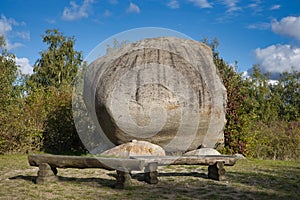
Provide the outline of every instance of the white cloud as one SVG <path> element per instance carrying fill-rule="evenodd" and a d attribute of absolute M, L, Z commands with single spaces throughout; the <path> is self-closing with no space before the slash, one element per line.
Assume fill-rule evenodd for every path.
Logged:
<path fill-rule="evenodd" d="M 88 11 L 92 3 L 94 3 L 94 0 L 84 0 L 81 6 L 77 5 L 76 2 L 72 1 L 70 3 L 70 7 L 65 7 L 63 11 L 62 19 L 70 21 L 79 19 L 83 18 L 87 18 L 89 15 Z"/>
<path fill-rule="evenodd" d="M 254 8 L 261 7 L 262 1 L 260 0 L 252 0 L 252 3 L 249 4 L 248 7 L 252 8 L 256 9 Z"/>
<path fill-rule="evenodd" d="M 118 4 L 118 0 L 109 0 L 109 3 L 112 4 Z"/>
<path fill-rule="evenodd" d="M 106 11 L 102 14 L 106 17 L 108 17 L 112 15 L 111 11 L 109 10 L 104 10 Z"/>
<path fill-rule="evenodd" d="M 15 33 L 17 37 L 18 37 L 25 40 L 29 41 L 30 39 L 30 32 L 28 31 L 20 31 L 22 32 L 17 32 Z"/>
<path fill-rule="evenodd" d="M 24 57 L 22 58 L 16 58 L 18 57 L 15 58 L 16 64 L 20 66 L 20 69 L 23 74 L 32 74 L 33 72 L 33 67 L 29 64 L 29 60 L 28 59 Z"/>
<path fill-rule="evenodd" d="M 259 22 L 257 23 L 248 25 L 247 28 L 250 29 L 265 30 L 269 29 L 270 27 L 270 23 L 263 22 Z"/>
<path fill-rule="evenodd" d="M 243 71 L 242 73 L 242 77 L 245 79 L 249 77 L 249 72 L 247 71 Z"/>
<path fill-rule="evenodd" d="M 189 2 L 191 2 L 196 6 L 202 8 L 212 8 L 212 5 L 208 2 L 206 1 L 208 0 L 189 0 Z"/>
<path fill-rule="evenodd" d="M 54 19 L 46 19 L 46 22 L 50 24 L 55 24 L 56 22 L 56 20 Z"/>
<path fill-rule="evenodd" d="M 140 13 L 140 8 L 135 4 L 131 2 L 130 3 L 130 4 L 127 10 L 128 13 Z"/>
<path fill-rule="evenodd" d="M 30 32 L 28 31 L 24 31 L 14 32 L 13 29 L 14 26 L 24 26 L 26 25 L 25 22 L 20 22 L 22 23 L 17 22 L 16 20 L 12 18 L 8 18 L 3 15 L 1 15 L 0 22 L 0 35 L 2 35 L 5 37 L 6 43 L 6 49 L 8 50 L 15 49 L 19 47 L 23 46 L 23 44 L 18 42 L 14 43 L 14 42 L 12 43 L 9 39 L 9 37 L 12 38 L 16 37 L 27 40 L 30 40 Z"/>
<path fill-rule="evenodd" d="M 4 35 L 4 36 L 9 32 L 12 30 L 12 24 L 13 26 L 15 21 L 14 20 L 12 21 L 11 19 L 7 19 L 4 15 L 1 15 L 0 24 L 0 35 Z"/>
<path fill-rule="evenodd" d="M 249 12 L 253 12 L 251 13 L 254 14 L 260 13 L 264 11 L 264 6 L 263 8 L 261 0 L 253 0 L 255 1 L 247 6 L 247 7 L 253 10 Z"/>
<path fill-rule="evenodd" d="M 223 3 L 227 8 L 227 11 L 225 12 L 230 13 L 242 10 L 242 8 L 238 6 L 237 5 L 239 1 L 240 0 L 224 0 Z"/>
<path fill-rule="evenodd" d="M 283 17 L 280 21 L 274 20 L 272 21 L 271 25 L 274 32 L 282 35 L 286 35 L 295 38 L 300 41 L 300 17 L 289 16 L 284 18 Z"/>
<path fill-rule="evenodd" d="M 9 50 L 16 49 L 20 47 L 25 46 L 23 44 L 18 42 L 12 43 L 8 40 L 6 38 L 6 49 Z"/>
<path fill-rule="evenodd" d="M 225 6 L 226 10 L 223 16 L 216 18 L 216 21 L 219 23 L 223 23 L 232 22 L 234 18 L 235 18 L 240 14 L 243 9 L 242 7 L 238 6 L 238 4 L 240 0 L 220 0 L 217 2 Z"/>
<path fill-rule="evenodd" d="M 286 44 L 279 44 L 273 45 L 262 49 L 258 47 L 255 51 L 255 55 L 259 64 L 260 64 L 263 71 L 268 72 L 277 73 L 281 73 L 285 71 L 289 71 L 294 70 L 300 71 L 300 48 Z M 279 34 L 291 37 L 296 39 L 300 41 L 300 17 L 289 16 L 283 18 L 279 21 L 273 20 L 270 25 L 273 32 Z M 273 5 L 270 9 L 272 10 L 280 8 L 280 5 Z"/>
<path fill-rule="evenodd" d="M 260 64 L 263 70 L 269 72 L 275 72 L 281 73 L 285 71 L 291 71 L 293 66 L 294 71 L 295 70 L 300 71 L 300 48 L 294 47 L 290 45 L 283 45 L 277 44 L 279 45 L 272 45 L 264 49 L 258 48 L 255 51 L 255 55 L 259 64 Z"/>
<path fill-rule="evenodd" d="M 281 5 L 277 5 L 279 4 L 275 5 L 272 5 L 270 8 L 270 10 L 277 10 L 281 8 Z"/>
<path fill-rule="evenodd" d="M 178 9 L 180 6 L 178 1 L 176 0 L 173 0 L 169 1 L 170 2 L 166 5 L 170 8 L 173 9 Z"/>

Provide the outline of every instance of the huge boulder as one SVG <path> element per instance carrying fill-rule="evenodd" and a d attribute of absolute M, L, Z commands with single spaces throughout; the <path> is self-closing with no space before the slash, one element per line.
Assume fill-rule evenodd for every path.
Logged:
<path fill-rule="evenodd" d="M 95 119 L 95 123 L 99 124 L 107 140 L 117 145 L 129 142 L 134 139 L 148 141 L 161 146 L 168 152 L 192 150 L 200 146 L 213 147 L 223 139 L 223 130 L 225 123 L 226 90 L 219 76 L 213 61 L 211 48 L 202 43 L 185 39 L 170 37 L 145 39 L 128 45 L 98 59 L 89 65 L 84 80 L 84 97 L 87 108 Z"/>

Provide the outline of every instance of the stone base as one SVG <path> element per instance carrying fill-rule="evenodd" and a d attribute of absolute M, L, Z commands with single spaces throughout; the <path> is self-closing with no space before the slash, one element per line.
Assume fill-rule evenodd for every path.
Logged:
<path fill-rule="evenodd" d="M 53 167 L 46 163 L 41 163 L 39 166 L 39 170 L 37 174 L 38 175 L 36 181 L 37 184 L 43 184 L 47 183 L 56 182 L 58 181 L 58 177 L 56 176 L 57 172 L 57 169 Z"/>
<path fill-rule="evenodd" d="M 224 163 L 221 161 L 219 161 L 212 165 L 209 165 L 208 170 L 208 178 L 215 180 L 221 181 L 225 180 L 225 174 L 226 172 L 224 168 Z"/>
<path fill-rule="evenodd" d="M 36 180 L 36 184 L 42 184 L 49 183 L 53 183 L 58 181 L 58 177 L 56 176 L 42 177 L 38 176 Z"/>
<path fill-rule="evenodd" d="M 158 164 L 156 163 L 150 163 L 146 166 L 144 176 L 145 183 L 146 182 L 150 184 L 157 184 L 158 182 L 158 176 L 157 178 L 158 174 L 157 169 Z"/>
<path fill-rule="evenodd" d="M 123 188 L 127 187 L 131 185 L 131 176 L 129 172 L 121 171 L 117 170 L 116 172 L 117 172 L 116 182 L 113 187 L 117 189 L 125 189 Z"/>

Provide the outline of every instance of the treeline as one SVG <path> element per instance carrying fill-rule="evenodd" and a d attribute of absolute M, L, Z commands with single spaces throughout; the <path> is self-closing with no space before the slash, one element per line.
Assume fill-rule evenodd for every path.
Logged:
<path fill-rule="evenodd" d="M 72 115 L 72 91 L 73 81 L 82 63 L 82 53 L 74 49 L 75 41 L 75 37 L 67 37 L 55 29 L 46 31 L 42 38 L 47 47 L 44 51 L 40 52 L 40 58 L 34 63 L 32 75 L 25 75 L 21 74 L 15 62 L 15 55 L 8 53 L 5 49 L 5 41 L 3 37 L 1 39 L 1 47 L 2 51 L 0 59 L 0 73 L 1 77 L 0 82 L 1 91 L 0 96 L 1 105 L 0 112 L 0 153 L 15 152 L 19 152 L 44 151 L 52 153 L 67 153 L 84 152 L 84 148 L 77 134 Z"/>
<path fill-rule="evenodd" d="M 72 89 L 75 77 L 83 62 L 82 53 L 75 50 L 75 37 L 65 37 L 59 30 L 46 30 L 42 38 L 47 47 L 44 51 L 40 52 L 40 57 L 34 64 L 34 73 L 30 75 L 22 75 L 15 62 L 15 56 L 5 50 L 5 39 L 0 36 L 0 44 L 1 50 L 0 63 L 0 154 L 11 152 L 21 152 L 44 151 L 52 153 L 84 153 L 85 150 L 77 134 L 72 115 Z M 237 72 L 236 68 L 229 65 L 220 57 L 217 51 L 217 41 L 209 42 L 205 40 L 212 48 L 215 63 L 218 68 L 227 91 L 227 123 L 225 129 L 224 147 L 217 147 L 224 153 L 241 153 L 250 157 L 278 159 L 300 159 L 300 73 L 296 71 L 289 73 L 282 73 L 277 84 L 268 84 L 268 75 L 261 73 L 258 67 L 254 68 L 254 73 L 247 79 Z"/>
<path fill-rule="evenodd" d="M 253 73 L 248 77 L 243 77 L 243 75 L 237 72 L 237 66 L 230 66 L 220 57 L 217 50 L 218 42 L 216 39 L 213 41 L 204 40 L 202 41 L 212 47 L 214 60 L 215 64 L 219 70 L 220 75 L 227 90 L 227 101 L 226 116 L 227 122 L 224 132 L 225 135 L 224 148 L 219 149 L 225 153 L 241 153 L 250 157 L 287 160 L 292 159 L 300 159 L 300 72 L 297 71 L 281 73 L 277 82 L 273 83 L 268 82 L 270 74 L 262 74 L 258 66 L 253 66 Z"/>

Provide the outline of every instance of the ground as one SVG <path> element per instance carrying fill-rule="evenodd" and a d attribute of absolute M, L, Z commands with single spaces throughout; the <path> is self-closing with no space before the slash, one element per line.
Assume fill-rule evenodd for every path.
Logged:
<path fill-rule="evenodd" d="M 173 166 L 159 167 L 159 183 L 155 185 L 150 185 L 144 182 L 137 180 L 143 175 L 138 172 L 133 174 L 132 186 L 123 190 L 115 189 L 111 187 L 115 181 L 115 172 L 99 169 L 58 169 L 59 182 L 43 185 L 38 185 L 34 184 L 38 168 L 29 166 L 26 155 L 0 155 L 0 199 L 83 199 L 103 199 L 107 200 L 114 199 L 195 199 L 300 199 L 300 162 L 292 161 L 250 160 L 239 160 L 235 166 L 231 167 L 225 167 L 227 172 L 225 181 L 215 181 L 207 178 L 207 166 Z"/>

